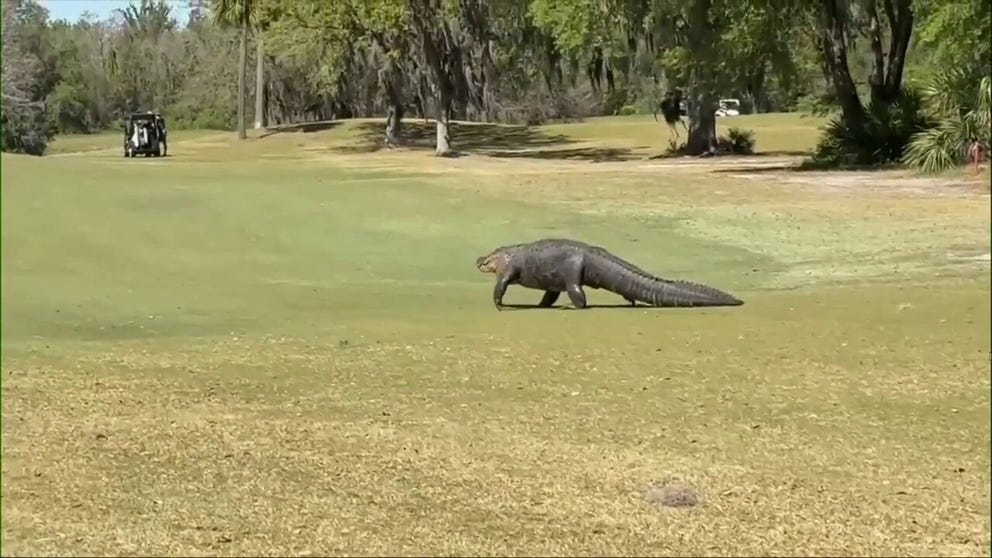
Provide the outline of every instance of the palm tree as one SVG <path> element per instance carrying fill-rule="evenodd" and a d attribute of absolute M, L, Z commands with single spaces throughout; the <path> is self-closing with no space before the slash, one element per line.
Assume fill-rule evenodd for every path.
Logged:
<path fill-rule="evenodd" d="M 240 49 L 238 83 L 238 139 L 247 139 L 245 116 L 246 108 L 246 85 L 245 81 L 247 70 L 248 48 L 248 37 L 252 28 L 257 25 L 257 14 L 258 0 L 214 0 L 213 13 L 215 22 L 223 26 L 240 28 Z"/>
<path fill-rule="evenodd" d="M 990 130 L 992 123 L 992 78 L 987 75 L 979 79 L 958 68 L 950 68 L 939 72 L 926 87 L 924 93 L 930 109 L 941 121 L 936 127 L 916 134 L 911 140 L 904 157 L 904 162 L 924 172 L 939 172 L 965 163 L 967 150 L 972 140 L 976 140 L 988 150 L 990 143 Z"/>

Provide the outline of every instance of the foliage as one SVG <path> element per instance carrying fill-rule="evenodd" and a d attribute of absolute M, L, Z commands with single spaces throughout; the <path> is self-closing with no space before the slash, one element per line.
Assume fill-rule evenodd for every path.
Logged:
<path fill-rule="evenodd" d="M 865 124 L 862 128 L 851 129 L 839 115 L 829 121 L 815 150 L 812 163 L 819 166 L 831 167 L 862 166 L 900 162 L 912 136 L 934 127 L 934 120 L 924 111 L 922 95 L 919 91 L 906 87 L 894 102 L 874 101 L 869 104 Z"/>
<path fill-rule="evenodd" d="M 992 127 L 992 77 L 984 76 L 977 83 L 967 75 L 966 71 L 958 68 L 952 68 L 941 71 L 933 78 L 924 93 L 928 107 L 939 121 L 937 126 L 917 134 L 912 139 L 904 157 L 907 164 L 924 172 L 940 172 L 965 162 L 972 140 L 977 140 L 987 151 L 992 142 L 990 131 Z"/>
<path fill-rule="evenodd" d="M 918 48 L 924 51 L 927 63 L 934 68 L 958 68 L 976 77 L 989 74 L 992 61 L 992 44 L 989 39 L 992 34 L 992 11 L 987 0 L 915 0 L 914 6 L 920 14 Z"/>
<path fill-rule="evenodd" d="M 350 28 L 354 25 L 346 2 L 311 3 L 287 2 L 280 13 L 270 23 L 265 35 L 270 51 L 277 54 L 285 64 L 304 69 L 308 85 L 323 93 L 334 93 L 338 91 L 338 81 L 342 74 L 348 53 Z"/>
<path fill-rule="evenodd" d="M 39 104 L 27 104 L 14 107 L 4 102 L 4 106 L 0 115 L 0 126 L 3 151 L 33 155 L 43 155 L 54 134 L 54 130 L 49 123 L 43 106 Z"/>
<path fill-rule="evenodd" d="M 2 42 L 2 75 L 0 79 L 2 98 L 0 105 L 0 145 L 3 151 L 42 155 L 54 133 L 49 120 L 44 99 L 44 68 L 38 56 L 25 47 L 32 25 L 45 17 L 44 11 L 33 11 L 12 0 L 4 0 L 1 5 L 3 25 Z"/>
<path fill-rule="evenodd" d="M 164 112 L 172 127 L 234 128 L 242 101 L 245 120 L 264 109 L 270 124 L 359 116 L 437 116 L 443 80 L 453 96 L 452 119 L 534 124 L 596 115 L 653 113 L 667 90 L 680 87 L 688 105 L 702 107 L 722 97 L 741 98 L 743 109 L 764 112 L 796 109 L 837 110 L 843 99 L 824 71 L 822 3 L 775 0 L 645 0 L 496 0 L 489 2 L 398 0 L 303 2 L 296 0 L 189 0 L 189 24 L 176 24 L 176 5 L 156 0 L 140 0 L 106 20 L 47 21 L 47 12 L 33 0 L 6 0 L 20 15 L 19 32 L 3 34 L 36 63 L 31 101 L 36 108 L 8 121 L 31 122 L 35 113 L 60 133 L 90 133 L 111 127 L 123 113 L 150 108 Z M 987 65 L 988 10 L 974 0 L 915 0 L 917 42 L 910 65 L 942 64 L 961 59 L 971 75 Z M 847 68 L 860 98 L 867 99 L 878 67 L 868 0 L 851 0 L 845 20 Z M 880 152 L 887 160 L 900 150 L 900 133 L 875 124 L 893 119 L 885 115 L 869 128 L 887 137 Z M 247 67 L 264 67 L 262 104 L 252 107 L 253 87 L 237 87 L 246 81 Z M 443 51 L 439 74 L 425 55 L 423 38 L 434 35 Z M 247 23 L 257 47 L 240 51 L 238 23 Z M 434 10 L 421 31 L 414 25 L 416 9 Z M 880 4 L 884 39 L 892 23 Z M 704 111 L 688 111 L 691 125 Z M 898 76 L 887 63 L 882 74 Z"/>
<path fill-rule="evenodd" d="M 548 31 L 561 51 L 566 54 L 574 56 L 586 54 L 593 48 L 608 48 L 612 41 L 612 36 L 618 26 L 617 11 L 612 10 L 609 2 L 596 2 L 585 0 L 533 0 L 530 4 L 529 13 L 535 25 Z"/>
<path fill-rule="evenodd" d="M 720 137 L 718 141 L 718 148 L 723 151 L 741 155 L 747 155 L 754 154 L 756 143 L 753 130 L 742 129 L 734 127 L 729 129 L 726 136 Z"/>

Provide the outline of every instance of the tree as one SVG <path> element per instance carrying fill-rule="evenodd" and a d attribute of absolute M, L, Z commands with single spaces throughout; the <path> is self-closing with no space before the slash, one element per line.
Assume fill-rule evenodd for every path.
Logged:
<path fill-rule="evenodd" d="M 406 16 L 402 0 L 377 0 L 371 1 L 353 0 L 353 12 L 352 29 L 363 41 L 375 70 L 378 88 L 384 98 L 386 106 L 386 122 L 384 142 L 388 147 L 401 144 L 402 121 L 408 99 L 411 95 L 411 85 L 418 81 L 420 69 L 413 60 L 414 45 L 409 22 Z"/>
<path fill-rule="evenodd" d="M 248 37 L 258 20 L 257 13 L 258 0 L 215 0 L 214 7 L 214 18 L 217 23 L 224 26 L 235 27 L 240 30 L 240 43 L 238 73 L 238 105 L 237 128 L 239 139 L 246 139 L 246 104 L 247 100 L 246 83 L 248 52 Z"/>
<path fill-rule="evenodd" d="M 918 48 L 927 52 L 926 61 L 931 68 L 959 68 L 975 78 L 976 82 L 982 76 L 992 74 L 992 44 L 989 39 L 992 34 L 992 13 L 987 0 L 914 0 L 913 7 L 919 18 L 917 35 L 918 41 Z"/>
<path fill-rule="evenodd" d="M 272 23 L 284 15 L 286 7 L 278 0 L 254 0 L 256 4 L 255 8 L 257 16 L 255 22 L 255 32 L 256 50 L 255 54 L 256 68 L 254 129 L 264 129 L 268 124 L 268 110 L 269 90 L 265 72 L 267 60 L 265 37 L 270 30 Z"/>
<path fill-rule="evenodd" d="M 45 14 L 44 9 L 33 1 L 3 0 L 0 9 L 2 16 L 2 73 L 0 77 L 0 130 L 0 145 L 3 151 L 27 153 L 33 155 L 43 155 L 54 134 L 47 116 L 42 85 L 42 67 L 37 57 L 28 51 L 24 44 L 23 27 L 33 14 Z"/>
<path fill-rule="evenodd" d="M 256 77 L 254 123 L 254 129 L 264 129 L 267 125 L 266 114 L 266 107 L 267 91 L 265 79 L 265 59 L 264 34 L 260 32 L 256 34 Z"/>
<path fill-rule="evenodd" d="M 873 62 L 869 81 L 871 102 L 891 105 L 901 95 L 903 74 L 915 18 L 911 0 L 819 0 L 817 16 L 818 41 L 823 64 L 832 85 L 843 116 L 844 125 L 851 133 L 865 129 L 868 116 L 851 73 L 848 51 L 852 36 L 865 36 L 870 44 Z M 879 3 L 885 16 L 880 18 Z M 887 47 L 883 44 L 888 36 Z"/>
<path fill-rule="evenodd" d="M 374 105 L 384 104 L 387 117 L 385 143 L 391 146 L 399 143 L 402 119 L 408 95 L 407 86 L 417 75 L 417 68 L 411 66 L 411 39 L 402 0 L 344 0 L 332 3 L 301 3 L 285 0 L 280 15 L 272 21 L 271 36 L 275 51 L 284 57 L 310 66 L 312 83 L 328 94 L 346 98 L 351 89 L 361 90 L 364 84 L 371 81 L 376 88 Z"/>
<path fill-rule="evenodd" d="M 463 115 L 469 102 L 481 106 L 481 98 L 474 89 L 478 85 L 469 65 L 469 58 L 465 42 L 471 42 L 482 29 L 480 25 L 481 14 L 484 9 L 479 0 L 464 0 L 458 7 L 444 0 L 406 0 L 412 30 L 419 46 L 418 55 L 423 66 L 427 68 L 436 102 L 436 156 L 448 156 L 452 154 L 451 143 L 450 122 L 453 111 Z"/>
<path fill-rule="evenodd" d="M 536 24 L 551 33 L 558 47 L 568 56 L 585 56 L 589 63 L 591 80 L 595 85 L 604 76 L 608 90 L 614 90 L 616 77 L 614 67 L 626 57 L 628 92 L 639 66 L 633 60 L 643 43 L 668 91 L 682 93 L 687 105 L 689 135 L 683 151 L 696 155 L 711 151 L 717 142 L 715 113 L 719 96 L 746 89 L 754 99 L 762 99 L 765 81 L 774 75 L 787 81 L 796 70 L 790 45 L 796 40 L 800 9 L 788 0 L 672 0 L 587 2 L 583 0 L 531 0 L 531 13 Z"/>
<path fill-rule="evenodd" d="M 719 55 L 718 44 L 722 30 L 716 16 L 712 18 L 713 0 L 690 0 L 689 6 L 683 13 L 683 27 L 686 35 L 681 55 L 675 58 L 680 64 L 679 72 L 671 72 L 681 76 L 687 88 L 687 114 L 689 121 L 688 139 L 685 148 L 686 154 L 697 155 L 712 151 L 715 147 L 717 139 L 715 112 L 722 79 L 727 78 L 719 70 L 714 58 Z"/>
<path fill-rule="evenodd" d="M 113 86 L 124 103 L 124 112 L 159 110 L 170 101 L 167 88 L 162 85 L 172 82 L 178 70 L 180 46 L 175 43 L 176 20 L 171 16 L 171 6 L 160 0 L 141 0 L 140 5 L 131 4 L 125 9 L 115 11 L 119 25 L 114 26 L 115 31 L 112 42 L 112 60 L 109 68 Z M 60 62 L 68 72 L 74 71 L 73 65 Z"/>

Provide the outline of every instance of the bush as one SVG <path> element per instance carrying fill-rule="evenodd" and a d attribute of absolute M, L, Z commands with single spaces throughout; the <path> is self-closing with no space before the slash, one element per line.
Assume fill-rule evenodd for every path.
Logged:
<path fill-rule="evenodd" d="M 711 155 L 731 154 L 744 155 L 753 155 L 756 143 L 753 130 L 745 130 L 737 128 L 732 128 L 728 130 L 727 135 L 719 136 L 716 140 L 715 148 Z M 686 142 L 681 144 L 673 137 L 669 139 L 668 147 L 665 152 L 665 156 L 672 156 L 685 155 L 687 148 Z"/>
<path fill-rule="evenodd" d="M 867 166 L 900 162 L 913 135 L 934 127 L 933 120 L 924 113 L 922 95 L 916 90 L 905 88 L 894 102 L 871 103 L 867 108 L 866 123 L 862 129 L 849 130 L 840 116 L 835 117 L 828 122 L 815 149 L 812 161 L 814 165 L 824 167 Z"/>
<path fill-rule="evenodd" d="M 727 135 L 718 138 L 718 150 L 737 154 L 746 155 L 753 154 L 756 143 L 753 130 L 744 130 L 737 128 L 730 128 Z"/>
<path fill-rule="evenodd" d="M 634 115 L 638 113 L 637 107 L 630 105 L 624 105 L 617 110 L 617 115 L 623 116 L 627 116 Z"/>
<path fill-rule="evenodd" d="M 40 156 L 44 154 L 48 144 L 54 136 L 54 130 L 42 103 L 32 103 L 18 104 L 5 102 L 0 113 L 0 146 L 4 152 L 23 153 L 31 155 Z"/>
<path fill-rule="evenodd" d="M 602 97 L 603 106 L 601 115 L 614 115 L 621 114 L 621 109 L 628 104 L 628 94 L 626 89 L 620 88 L 605 93 Z"/>
<path fill-rule="evenodd" d="M 938 126 L 915 135 L 905 153 L 904 162 L 923 172 L 939 172 L 966 162 L 968 149 L 973 138 L 987 149 L 992 140 L 992 76 L 985 76 L 978 79 L 958 69 L 950 69 L 941 72 L 933 78 L 927 88 L 926 95 L 927 104 L 939 120 Z"/>
<path fill-rule="evenodd" d="M 489 107 L 489 117 L 497 122 L 533 126 L 553 121 L 569 122 L 579 121 L 588 116 L 599 114 L 600 108 L 596 95 L 580 87 L 573 87 L 551 92 L 535 89 L 525 92 L 511 103 L 500 101 Z"/>

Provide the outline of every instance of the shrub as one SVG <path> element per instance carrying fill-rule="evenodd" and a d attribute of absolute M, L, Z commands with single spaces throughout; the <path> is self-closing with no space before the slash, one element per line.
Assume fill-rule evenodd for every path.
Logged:
<path fill-rule="evenodd" d="M 932 79 L 925 92 L 927 104 L 940 123 L 935 127 L 914 135 L 905 153 L 904 162 L 924 172 L 937 172 L 948 169 L 966 162 L 970 139 L 973 138 L 988 149 L 992 126 L 992 78 L 985 76 L 978 80 L 957 69 L 942 71 Z"/>
<path fill-rule="evenodd" d="M 737 128 L 730 128 L 726 136 L 721 136 L 718 140 L 718 146 L 719 150 L 744 155 L 753 154 L 756 143 L 753 130 L 744 130 Z"/>
<path fill-rule="evenodd" d="M 615 115 L 620 114 L 621 109 L 628 104 L 628 94 L 626 89 L 620 88 L 605 93 L 602 97 L 602 101 L 603 105 L 602 110 L 602 115 Z"/>
<path fill-rule="evenodd" d="M 867 108 L 865 125 L 862 129 L 850 130 L 839 115 L 828 122 L 814 152 L 812 164 L 822 167 L 864 166 L 898 162 L 902 159 L 907 146 L 914 135 L 933 127 L 933 120 L 924 112 L 922 95 L 916 90 L 905 88 L 894 102 L 871 102 Z"/>
<path fill-rule="evenodd" d="M 54 131 L 43 104 L 39 102 L 31 103 L 10 103 L 5 101 L 0 114 L 0 145 L 5 152 L 23 153 L 31 155 L 40 156 L 44 154 L 48 144 L 54 136 Z"/>

